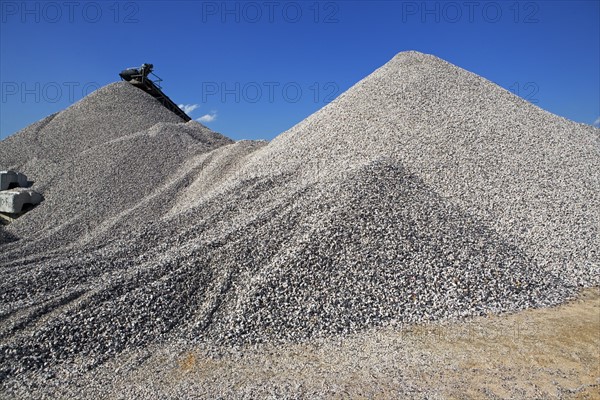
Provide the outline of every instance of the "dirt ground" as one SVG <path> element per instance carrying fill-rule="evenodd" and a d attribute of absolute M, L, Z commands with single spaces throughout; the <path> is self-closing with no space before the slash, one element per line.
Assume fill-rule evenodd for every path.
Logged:
<path fill-rule="evenodd" d="M 452 368 L 439 375 L 423 371 L 424 382 L 442 383 L 442 393 L 449 398 L 501 398 L 516 397 L 520 394 L 524 398 L 551 398 L 600 399 L 600 293 L 598 289 L 590 289 L 583 292 L 578 299 L 556 309 L 529 310 L 512 315 L 479 319 L 468 324 L 443 327 L 439 328 L 440 339 L 426 340 L 423 349 L 439 353 L 446 352 L 445 359 Z M 461 382 L 460 387 L 455 387 L 454 382 Z M 452 339 L 458 333 L 458 340 Z"/>

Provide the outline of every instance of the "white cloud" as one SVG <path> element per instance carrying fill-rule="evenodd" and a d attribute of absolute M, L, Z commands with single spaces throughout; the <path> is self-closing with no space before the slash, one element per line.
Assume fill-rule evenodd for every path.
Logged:
<path fill-rule="evenodd" d="M 216 111 L 212 111 L 211 113 L 203 115 L 203 116 L 197 119 L 197 121 L 207 123 L 215 121 L 217 117 L 217 113 Z"/>
<path fill-rule="evenodd" d="M 195 109 L 199 108 L 199 105 L 197 104 L 180 104 L 179 107 L 181 109 L 187 114 L 188 114 L 195 110 Z"/>
<path fill-rule="evenodd" d="M 598 117 L 593 123 L 592 125 L 595 127 L 596 127 L 600 128 L 600 117 Z"/>

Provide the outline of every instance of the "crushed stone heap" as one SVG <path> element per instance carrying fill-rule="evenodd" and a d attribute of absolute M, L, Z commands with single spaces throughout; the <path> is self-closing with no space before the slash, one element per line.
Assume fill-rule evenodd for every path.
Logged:
<path fill-rule="evenodd" d="M 0 232 L 0 376 L 7 388 L 41 371 L 50 375 L 59 367 L 91 369 L 124 350 L 169 340 L 200 341 L 220 346 L 262 342 L 298 342 L 329 335 L 344 335 L 387 324 L 405 324 L 554 305 L 571 298 L 578 286 L 598 286 L 600 198 L 600 130 L 550 114 L 480 77 L 430 55 L 404 51 L 331 103 L 269 143 L 258 141 L 232 141 L 195 122 L 184 123 L 149 96 L 125 83 L 111 84 L 70 107 L 0 142 L 0 169 L 15 168 L 40 177 L 46 202 Z M 72 180 L 58 179 L 53 171 L 71 169 Z"/>

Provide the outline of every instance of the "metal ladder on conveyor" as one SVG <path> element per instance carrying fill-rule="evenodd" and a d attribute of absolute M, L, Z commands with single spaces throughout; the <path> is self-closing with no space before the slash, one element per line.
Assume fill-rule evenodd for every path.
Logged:
<path fill-rule="evenodd" d="M 179 116 L 186 122 L 192 119 L 182 110 L 161 90 L 160 83 L 163 79 L 152 73 L 153 68 L 153 64 L 144 64 L 139 68 L 129 68 L 123 71 L 119 74 L 122 79 L 143 90 L 154 97 L 165 107 Z M 153 80 L 149 78 L 150 73 L 155 79 Z"/>

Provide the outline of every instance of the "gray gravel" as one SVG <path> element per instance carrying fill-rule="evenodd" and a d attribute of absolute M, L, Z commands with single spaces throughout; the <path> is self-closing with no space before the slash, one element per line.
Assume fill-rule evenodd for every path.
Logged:
<path fill-rule="evenodd" d="M 60 384 L 78 386 L 77 374 L 97 367 L 123 352 L 178 340 L 218 349 L 257 343 L 303 342 L 334 335 L 356 334 L 381 325 L 402 325 L 559 304 L 572 296 L 578 286 L 599 286 L 600 131 L 545 112 L 484 79 L 431 56 L 408 51 L 400 54 L 321 110 L 270 142 L 244 141 L 235 143 L 195 122 L 184 123 L 149 96 L 125 83 L 110 84 L 64 111 L 31 126 L 0 143 L 0 169 L 18 169 L 34 180 L 47 201 L 0 232 L 0 379 L 4 393 L 38 393 L 66 367 L 72 375 Z"/>

